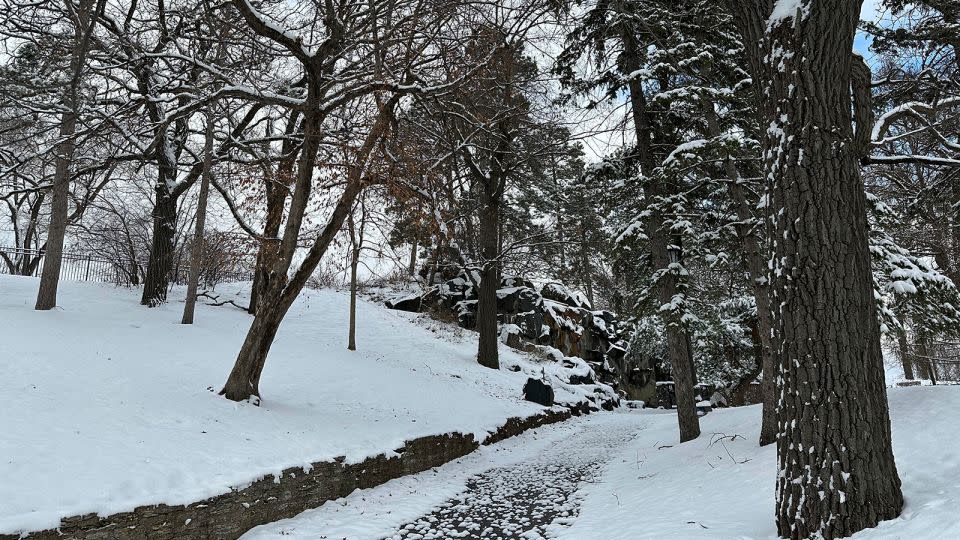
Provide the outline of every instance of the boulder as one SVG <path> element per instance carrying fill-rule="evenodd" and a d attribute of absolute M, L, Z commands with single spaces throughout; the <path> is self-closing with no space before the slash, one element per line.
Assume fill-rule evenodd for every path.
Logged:
<path fill-rule="evenodd" d="M 696 403 L 696 410 L 698 416 L 703 416 L 712 411 L 712 405 L 710 401 L 703 400 L 705 401 L 700 401 Z"/>
<path fill-rule="evenodd" d="M 534 289 L 534 286 L 532 282 L 520 276 L 506 276 L 501 279 L 501 288 L 523 287 L 524 288 Z"/>
<path fill-rule="evenodd" d="M 519 327 L 513 324 L 506 324 L 502 326 L 501 325 L 499 337 L 501 342 L 514 349 L 518 350 L 522 349 L 522 344 L 520 336 L 521 332 Z"/>
<path fill-rule="evenodd" d="M 412 312 L 420 312 L 422 305 L 422 294 L 414 294 L 405 296 L 394 298 L 385 302 L 386 306 L 390 309 Z"/>
<path fill-rule="evenodd" d="M 555 282 L 551 282 L 546 284 L 541 288 L 540 293 L 544 298 L 551 300 L 570 306 L 578 308 L 590 308 L 589 304 L 585 298 L 571 291 L 563 284 Z"/>
<path fill-rule="evenodd" d="M 525 400 L 540 404 L 548 407 L 554 405 L 554 393 L 551 386 L 540 380 L 532 378 L 528 378 L 523 388 L 524 398 Z"/>

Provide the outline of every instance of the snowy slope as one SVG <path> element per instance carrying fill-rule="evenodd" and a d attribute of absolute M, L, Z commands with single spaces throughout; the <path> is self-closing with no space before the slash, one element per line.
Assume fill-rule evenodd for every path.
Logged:
<path fill-rule="evenodd" d="M 194 326 L 179 325 L 183 293 L 175 291 L 169 304 L 152 310 L 138 305 L 139 292 L 96 284 L 62 283 L 58 308 L 47 313 L 32 310 L 38 280 L 0 275 L 0 395 L 3 399 L 0 428 L 0 533 L 56 527 L 61 517 L 94 512 L 104 515 L 156 503 L 183 504 L 223 493 L 285 468 L 346 455 L 349 462 L 394 449 L 413 437 L 456 431 L 483 436 L 511 416 L 528 416 L 543 408 L 521 400 L 521 389 L 528 372 L 541 372 L 533 360 L 504 348 L 501 358 L 505 366 L 520 365 L 522 372 L 488 370 L 475 363 L 475 338 L 467 333 L 458 338 L 440 325 L 431 326 L 417 316 L 361 301 L 358 307 L 358 352 L 346 351 L 347 295 L 331 291 L 307 291 L 295 304 L 281 328 L 261 380 L 262 407 L 229 402 L 216 394 L 227 376 L 251 317 L 234 307 L 199 306 Z M 227 297 L 241 289 L 236 286 L 216 290 Z"/>

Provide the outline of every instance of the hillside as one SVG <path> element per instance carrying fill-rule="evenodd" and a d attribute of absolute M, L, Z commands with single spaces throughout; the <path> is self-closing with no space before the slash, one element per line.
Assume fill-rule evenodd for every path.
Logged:
<path fill-rule="evenodd" d="M 86 283 L 62 282 L 59 308 L 45 313 L 32 310 L 38 280 L 0 275 L 0 393 L 6 402 L 0 420 L 0 478 L 0 534 L 56 527 L 62 517 L 90 513 L 111 514 L 147 504 L 186 504 L 229 491 L 287 468 L 342 456 L 350 463 L 400 447 L 409 438 L 451 432 L 474 433 L 479 440 L 510 417 L 533 415 L 544 408 L 522 400 L 521 389 L 528 375 L 563 375 L 563 368 L 502 347 L 503 370 L 492 371 L 475 362 L 475 334 L 455 331 L 420 316 L 386 309 L 361 300 L 358 307 L 358 351 L 346 351 L 347 295 L 333 291 L 306 291 L 291 310 L 272 349 L 262 380 L 262 406 L 231 402 L 216 395 L 232 365 L 251 317 L 233 306 L 199 306 L 194 326 L 179 325 L 183 291 L 175 289 L 170 302 L 153 310 L 140 306 L 136 290 Z M 577 402 L 593 387 L 565 387 L 554 377 L 558 401 Z M 216 289 L 221 298 L 238 298 L 244 287 L 226 285 Z"/>

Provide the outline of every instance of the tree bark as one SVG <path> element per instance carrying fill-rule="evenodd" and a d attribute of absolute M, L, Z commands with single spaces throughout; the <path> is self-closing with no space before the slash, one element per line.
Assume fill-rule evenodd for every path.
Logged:
<path fill-rule="evenodd" d="M 479 335 L 478 354 L 477 359 L 480 364 L 491 369 L 499 369 L 498 348 L 499 344 L 496 294 L 500 284 L 499 269 L 499 198 L 492 194 L 488 186 L 482 186 L 480 197 L 480 243 L 482 266 L 478 293 L 477 328 Z"/>
<path fill-rule="evenodd" d="M 163 181 L 159 181 L 155 188 L 155 192 L 157 199 L 153 212 L 153 224 L 151 249 L 146 272 L 143 282 L 143 290 L 140 304 L 151 307 L 156 307 L 166 301 L 173 264 L 177 216 L 177 199 L 171 195 Z"/>
<path fill-rule="evenodd" d="M 728 189 L 737 217 L 737 232 L 743 251 L 747 258 L 747 268 L 757 312 L 757 334 L 760 342 L 761 362 L 762 417 L 759 444 L 764 446 L 775 442 L 777 430 L 776 419 L 776 374 L 771 341 L 771 316 L 766 274 L 767 270 L 766 258 L 760 240 L 748 224 L 756 220 L 753 207 L 747 197 L 735 159 L 728 156 L 723 163 L 724 171 L 728 178 Z M 704 109 L 709 137 L 719 137 L 721 132 L 714 104 L 704 97 Z"/>
<path fill-rule="evenodd" d="M 64 112 L 61 118 L 60 135 L 63 140 L 58 146 L 55 172 L 51 194 L 50 221 L 47 230 L 47 237 L 43 266 L 35 309 L 40 310 L 49 310 L 56 306 L 59 280 L 68 214 L 70 173 L 75 147 L 75 134 L 77 119 L 75 102 L 66 104 L 69 110 Z"/>
<path fill-rule="evenodd" d="M 409 263 L 408 268 L 408 275 L 411 277 L 416 276 L 417 254 L 419 247 L 419 239 L 417 235 L 414 235 L 411 244 L 411 254 Z"/>
<path fill-rule="evenodd" d="M 279 236 L 288 191 L 294 177 L 294 169 L 297 159 L 297 144 L 294 140 L 300 118 L 299 112 L 293 111 L 289 117 L 285 131 L 285 137 L 281 153 L 283 157 L 280 162 L 275 177 L 267 179 L 266 187 L 267 203 L 263 237 L 258 250 L 248 313 L 255 314 L 261 298 L 269 283 L 269 273 L 272 263 L 276 258 L 279 248 Z"/>
<path fill-rule="evenodd" d="M 203 241 L 207 204 L 213 156 L 214 123 L 212 112 L 208 110 L 206 120 L 203 172 L 200 187 L 193 243 L 191 252 L 190 271 L 187 294 L 181 324 L 193 324 L 201 262 L 203 251 Z"/>
<path fill-rule="evenodd" d="M 347 348 L 352 351 L 356 350 L 356 308 L 357 286 L 357 272 L 361 250 L 362 234 L 358 240 L 358 236 L 355 226 L 355 221 L 352 214 L 348 218 L 348 228 L 351 244 L 350 279 L 350 294 L 349 317 L 348 342 Z"/>
<path fill-rule="evenodd" d="M 914 380 L 913 364 L 907 339 L 906 331 L 902 327 L 897 329 L 898 353 L 904 373 L 905 380 Z"/>
<path fill-rule="evenodd" d="M 773 256 L 770 272 L 773 338 L 772 343 L 780 380 L 777 449 L 776 519 L 779 536 L 796 539 L 845 537 L 900 514 L 903 500 L 893 455 L 869 249 L 866 199 L 859 169 L 859 150 L 852 126 L 851 72 L 853 39 L 859 17 L 860 1 L 821 0 L 800 3 L 796 11 L 770 21 L 773 3 L 769 0 L 730 0 L 729 4 L 748 48 L 754 80 L 764 82 L 758 93 L 768 125 L 763 142 Z"/>
<path fill-rule="evenodd" d="M 316 239 L 292 277 L 287 277 L 295 250 L 308 200 L 320 138 L 323 118 L 315 106 L 309 108 L 304 120 L 303 146 L 298 164 L 296 184 L 290 207 L 288 220 L 273 261 L 269 261 L 269 280 L 234 366 L 220 394 L 234 401 L 252 400 L 260 402 L 259 380 L 269 351 L 283 318 L 319 264 L 334 238 L 341 228 L 363 187 L 363 175 L 367 173 L 367 164 L 376 144 L 389 130 L 389 124 L 398 96 L 393 96 L 378 112 L 377 118 L 348 170 L 345 187 L 324 228 Z"/>
<path fill-rule="evenodd" d="M 79 88 L 86 55 L 89 49 L 91 35 L 97 19 L 104 8 L 105 0 L 99 0 L 94 7 L 94 0 L 81 0 L 76 7 L 74 25 L 74 39 L 70 60 L 70 81 L 64 91 L 63 100 L 64 111 L 61 116 L 59 135 L 61 141 L 57 147 L 56 163 L 51 194 L 51 210 L 44 255 L 45 259 L 40 281 L 35 310 L 49 310 L 56 306 L 57 296 L 69 207 L 71 167 L 74 159 L 79 103 Z"/>
<path fill-rule="evenodd" d="M 688 335 L 678 317 L 662 314 L 677 405 L 680 442 L 696 439 L 700 434 L 699 420 L 697 415 L 694 385 L 695 376 Z M 636 150 L 644 180 L 644 196 L 649 204 L 665 194 L 660 182 L 652 178 L 655 164 L 652 146 L 652 126 L 642 85 L 637 78 L 632 78 L 629 84 L 631 110 L 637 140 Z M 650 246 L 652 267 L 655 271 L 668 268 L 671 262 L 682 262 L 682 252 L 677 243 L 675 249 L 670 249 L 670 232 L 665 225 L 662 213 L 654 206 L 649 209 L 646 228 Z M 640 68 L 639 57 L 642 53 L 631 30 L 626 28 L 621 33 L 624 41 L 624 71 L 633 72 Z M 658 299 L 661 305 L 670 304 L 677 291 L 676 275 L 668 272 L 662 275 L 656 284 Z"/>

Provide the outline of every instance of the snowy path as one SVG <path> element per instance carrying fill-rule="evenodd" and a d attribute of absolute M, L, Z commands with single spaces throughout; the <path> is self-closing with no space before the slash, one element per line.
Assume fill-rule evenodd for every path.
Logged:
<path fill-rule="evenodd" d="M 635 437 L 640 424 L 632 425 L 622 430 L 612 430 L 604 423 L 582 423 L 577 431 L 532 459 L 507 466 L 494 468 L 468 479 L 466 491 L 427 515 L 409 523 L 390 538 L 396 540 L 425 540 L 453 538 L 483 539 L 542 538 L 550 524 L 572 521 L 578 511 L 578 500 L 574 495 L 583 483 L 594 480 L 612 454 Z"/>
<path fill-rule="evenodd" d="M 579 490 L 599 477 L 606 463 L 623 452 L 648 423 L 650 416 L 626 411 L 600 413 L 545 427 L 479 450 L 473 454 L 434 470 L 392 481 L 376 488 L 358 491 L 343 499 L 329 503 L 291 519 L 259 527 L 244 536 L 244 540 L 276 538 L 342 538 L 353 540 L 405 539 L 410 540 L 461 538 L 508 539 L 535 539 L 544 537 L 546 529 L 565 525 L 575 519 L 580 501 Z"/>

